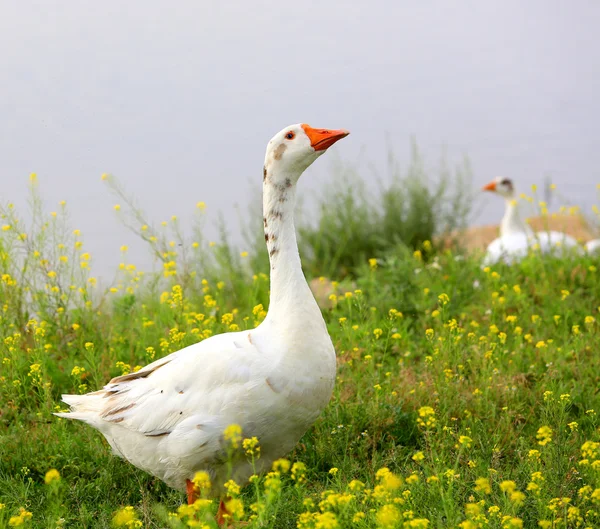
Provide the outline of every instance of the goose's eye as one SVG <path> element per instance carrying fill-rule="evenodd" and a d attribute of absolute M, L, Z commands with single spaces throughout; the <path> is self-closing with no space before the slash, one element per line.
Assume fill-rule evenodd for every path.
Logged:
<path fill-rule="evenodd" d="M 294 139 L 295 135 L 295 133 L 291 131 L 289 131 L 285 136 L 286 139 L 290 140 Z"/>

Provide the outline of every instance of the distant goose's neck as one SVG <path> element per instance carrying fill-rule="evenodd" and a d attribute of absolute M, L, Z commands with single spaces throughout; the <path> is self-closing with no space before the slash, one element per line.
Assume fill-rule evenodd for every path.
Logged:
<path fill-rule="evenodd" d="M 296 198 L 296 187 L 297 175 L 275 174 L 269 169 L 265 169 L 263 187 L 263 215 L 264 233 L 270 261 L 270 304 L 267 318 L 272 321 L 284 318 L 289 321 L 300 316 L 323 319 L 302 271 L 294 224 L 294 213 Z"/>
<path fill-rule="evenodd" d="M 532 234 L 531 228 L 522 220 L 516 198 L 512 197 L 505 199 L 505 213 L 500 225 L 500 235 L 503 236 L 519 233 L 524 233 L 528 235 Z"/>

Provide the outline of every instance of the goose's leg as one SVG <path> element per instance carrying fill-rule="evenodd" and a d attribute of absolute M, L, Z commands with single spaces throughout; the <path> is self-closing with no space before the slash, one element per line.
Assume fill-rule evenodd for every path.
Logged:
<path fill-rule="evenodd" d="M 188 505 L 192 504 L 196 501 L 197 497 L 194 484 L 191 480 L 187 479 L 186 480 L 186 488 Z"/>
<path fill-rule="evenodd" d="M 226 514 L 230 519 L 230 514 L 227 509 L 224 501 L 221 499 L 217 513 L 217 522 L 220 527 L 224 527 L 227 523 L 227 519 L 225 518 Z"/>

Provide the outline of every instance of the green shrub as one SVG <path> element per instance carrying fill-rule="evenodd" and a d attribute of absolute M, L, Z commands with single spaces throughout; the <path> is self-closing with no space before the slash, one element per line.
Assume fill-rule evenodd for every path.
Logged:
<path fill-rule="evenodd" d="M 301 223 L 299 229 L 299 244 L 305 269 L 309 275 L 342 277 L 355 274 L 358 267 L 364 264 L 369 258 L 378 257 L 403 245 L 412 249 L 419 249 L 424 241 L 437 241 L 440 236 L 465 227 L 473 198 L 470 186 L 470 166 L 466 159 L 451 172 L 443 158 L 434 178 L 427 169 L 415 143 L 413 141 L 410 164 L 403 173 L 390 155 L 390 183 L 374 185 L 371 179 L 357 174 L 350 168 L 341 167 L 334 182 L 324 189 L 322 197 L 317 204 L 316 223 Z"/>

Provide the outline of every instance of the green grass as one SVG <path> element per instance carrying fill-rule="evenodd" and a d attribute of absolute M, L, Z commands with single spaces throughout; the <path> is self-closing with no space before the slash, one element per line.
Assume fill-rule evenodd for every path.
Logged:
<path fill-rule="evenodd" d="M 392 249 L 406 247 L 417 250 L 424 241 L 442 240 L 440 236 L 448 235 L 455 230 L 465 228 L 473 199 L 473 192 L 470 185 L 471 171 L 468 158 L 451 170 L 445 159 L 441 159 L 439 167 L 433 169 L 427 166 L 415 142 L 412 142 L 410 164 L 402 171 L 393 155 L 389 154 L 389 169 L 390 183 L 386 186 L 372 177 L 357 174 L 351 167 L 341 166 L 333 182 L 323 190 L 322 197 L 318 202 L 317 223 L 300 223 L 300 248 L 305 270 L 312 275 L 338 276 L 355 275 L 357 269 L 369 259 Z"/>
<path fill-rule="evenodd" d="M 258 512 L 250 527 L 335 529 L 349 527 L 509 528 L 530 527 L 599 527 L 600 481 L 599 383 L 600 363 L 600 261 L 584 255 L 569 261 L 532 256 L 518 266 L 482 270 L 476 258 L 438 252 L 426 242 L 415 255 L 404 247 L 372 255 L 354 267 L 354 285 L 342 282 L 324 315 L 338 355 L 338 379 L 331 404 L 288 458 L 307 469 L 273 474 L 241 490 L 246 519 Z M 208 245 L 195 233 L 196 248 L 178 230 L 177 222 L 154 229 L 133 206 L 121 211 L 142 234 L 166 266 L 160 277 L 144 274 L 125 262 L 112 288 L 104 290 L 89 275 L 82 237 L 70 230 L 66 206 L 53 217 L 44 213 L 34 184 L 32 222 L 26 225 L 9 205 L 1 208 L 0 257 L 0 504 L 0 528 L 22 521 L 29 528 L 110 527 L 115 511 L 131 505 L 117 520 L 132 527 L 215 527 L 204 511 L 214 512 L 214 505 L 168 517 L 185 502 L 184 496 L 112 455 L 100 434 L 85 425 L 55 418 L 51 413 L 62 408 L 60 394 L 96 390 L 111 377 L 216 333 L 254 327 L 263 318 L 268 299 L 268 278 L 226 244 Z M 57 469 L 61 479 L 44 483 L 50 469 Z"/>

